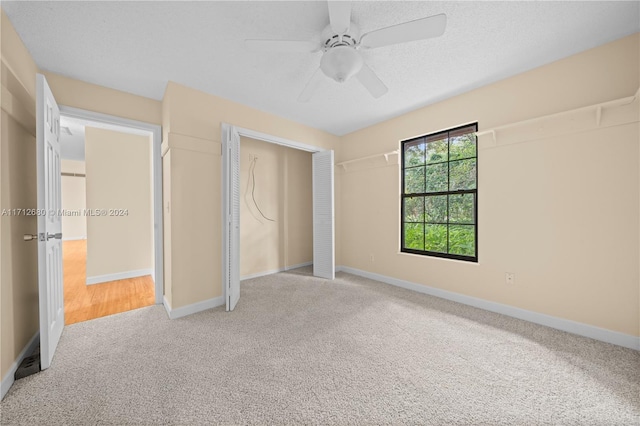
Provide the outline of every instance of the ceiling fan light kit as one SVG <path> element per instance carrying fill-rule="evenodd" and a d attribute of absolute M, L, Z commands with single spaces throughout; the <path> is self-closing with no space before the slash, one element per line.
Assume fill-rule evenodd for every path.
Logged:
<path fill-rule="evenodd" d="M 355 76 L 375 99 L 383 95 L 389 90 L 371 68 L 366 65 L 358 49 L 369 49 L 418 40 L 433 38 L 443 34 L 446 26 L 446 15 L 440 14 L 372 31 L 360 37 L 359 29 L 351 21 L 351 3 L 342 1 L 328 1 L 330 23 L 322 32 L 323 45 L 319 46 L 310 41 L 288 40 L 245 40 L 246 45 L 250 48 L 264 51 L 306 52 L 313 53 L 321 50 L 324 52 L 320 62 L 320 68 L 313 75 L 298 98 L 299 102 L 308 102 L 315 92 L 322 84 L 323 74 L 337 82 L 342 83 Z"/>
<path fill-rule="evenodd" d="M 325 52 L 321 58 L 320 67 L 324 74 L 337 82 L 342 83 L 358 73 L 362 68 L 364 62 L 360 53 L 352 47 L 346 46 L 337 46 Z"/>

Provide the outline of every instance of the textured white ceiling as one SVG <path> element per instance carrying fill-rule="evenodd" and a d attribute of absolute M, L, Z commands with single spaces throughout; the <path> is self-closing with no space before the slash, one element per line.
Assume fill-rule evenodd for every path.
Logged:
<path fill-rule="evenodd" d="M 248 38 L 309 39 L 317 37 L 329 21 L 326 2 L 15 2 L 2 0 L 2 6 L 40 68 L 97 84 L 156 99 L 162 99 L 166 83 L 170 80 L 337 134 L 341 135 L 544 64 L 640 31 L 640 1 L 540 2 L 353 2 L 352 20 L 364 32 L 440 13 L 447 13 L 448 24 L 444 35 L 439 38 L 386 47 L 364 52 L 365 60 L 389 88 L 389 93 L 375 100 L 353 79 L 341 85 L 329 80 L 308 104 L 299 104 L 296 99 L 319 64 L 321 54 L 253 53 L 244 48 L 243 40 Z"/>

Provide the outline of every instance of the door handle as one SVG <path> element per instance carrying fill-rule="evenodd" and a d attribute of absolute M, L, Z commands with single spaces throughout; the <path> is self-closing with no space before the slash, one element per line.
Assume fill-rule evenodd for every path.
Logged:
<path fill-rule="evenodd" d="M 50 239 L 62 239 L 62 233 L 57 233 L 53 234 L 49 233 L 47 235 L 47 242 Z"/>

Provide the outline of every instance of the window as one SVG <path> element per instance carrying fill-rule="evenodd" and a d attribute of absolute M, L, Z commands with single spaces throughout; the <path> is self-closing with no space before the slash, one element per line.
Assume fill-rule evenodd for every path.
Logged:
<path fill-rule="evenodd" d="M 401 246 L 403 252 L 477 262 L 477 139 L 475 135 L 477 123 L 400 142 L 402 151 Z"/>

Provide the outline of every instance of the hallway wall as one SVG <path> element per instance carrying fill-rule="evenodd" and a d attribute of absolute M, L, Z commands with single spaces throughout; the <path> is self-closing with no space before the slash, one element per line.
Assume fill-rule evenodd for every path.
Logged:
<path fill-rule="evenodd" d="M 84 211 L 86 208 L 86 178 L 83 176 L 67 176 L 63 175 L 61 178 L 61 186 L 62 209 L 75 215 L 75 212 L 80 212 L 79 216 L 67 215 L 62 216 L 62 228 L 63 240 L 87 239 L 87 219 Z M 62 173 L 70 173 L 85 174 L 85 161 L 65 160 L 61 160 L 61 169 Z"/>
<path fill-rule="evenodd" d="M 125 278 L 151 274 L 153 265 L 152 205 L 151 162 L 151 142 L 149 137 L 87 126 L 85 129 L 87 208 L 93 212 L 102 211 L 107 214 L 87 216 L 87 283 L 91 284 Z"/>

